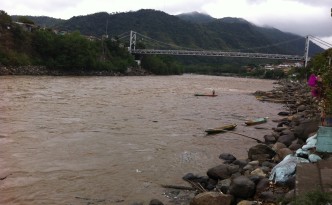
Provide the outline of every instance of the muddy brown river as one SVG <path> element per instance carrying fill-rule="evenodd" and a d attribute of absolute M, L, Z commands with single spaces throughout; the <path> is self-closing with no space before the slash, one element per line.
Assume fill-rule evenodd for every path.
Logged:
<path fill-rule="evenodd" d="M 203 130 L 231 123 L 238 124 L 236 132 L 260 139 L 266 134 L 271 133 L 271 128 L 277 126 L 271 121 L 282 108 L 282 105 L 257 101 L 252 93 L 257 90 L 271 90 L 275 85 L 269 80 L 195 75 L 188 75 L 178 76 L 110 77 L 52 77 L 6 76 L 0 77 L 0 179 L 0 204 L 44 205 L 49 204 L 113 204 L 126 205 L 137 201 L 148 203 L 150 199 L 156 198 L 167 204 L 172 204 L 164 194 L 164 189 L 159 185 L 166 184 L 189 186 L 181 177 L 190 172 L 199 175 L 206 175 L 206 170 L 223 162 L 217 157 L 224 152 L 232 153 L 238 158 L 246 158 L 248 149 L 257 143 L 253 140 L 230 133 L 207 136 Z M 267 123 L 261 125 L 264 129 L 244 126 L 244 120 L 259 117 L 270 117 Z M 213 88 L 218 97 L 195 97 L 193 93 L 211 93 Z"/>

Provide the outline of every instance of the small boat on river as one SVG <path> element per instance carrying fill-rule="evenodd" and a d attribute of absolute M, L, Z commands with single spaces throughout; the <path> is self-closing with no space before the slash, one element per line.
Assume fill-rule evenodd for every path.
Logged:
<path fill-rule="evenodd" d="M 214 97 L 219 96 L 215 94 L 203 94 L 197 93 L 193 95 L 196 96 L 201 96 Z"/>
<path fill-rule="evenodd" d="M 224 132 L 226 132 L 230 130 L 234 130 L 235 129 L 237 125 L 235 124 L 228 124 L 230 125 L 226 125 L 219 127 L 215 128 L 207 129 L 204 131 L 208 134 L 214 134 Z"/>
<path fill-rule="evenodd" d="M 245 123 L 247 126 L 261 124 L 267 122 L 267 117 L 261 117 L 263 118 L 259 118 L 251 120 L 246 121 Z"/>

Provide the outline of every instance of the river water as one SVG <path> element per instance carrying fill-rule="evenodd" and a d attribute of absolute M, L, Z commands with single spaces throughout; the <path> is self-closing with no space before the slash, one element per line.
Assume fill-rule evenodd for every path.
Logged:
<path fill-rule="evenodd" d="M 164 189 L 159 185 L 164 184 L 189 186 L 181 177 L 190 172 L 199 175 L 206 175 L 207 169 L 222 163 L 218 156 L 225 151 L 241 159 L 247 158 L 247 150 L 257 143 L 253 140 L 229 133 L 206 136 L 203 130 L 231 123 L 238 124 L 236 132 L 260 139 L 266 134 L 271 133 L 271 128 L 277 126 L 271 120 L 260 126 L 267 128 L 258 130 L 253 127 L 244 127 L 244 120 L 260 117 L 273 117 L 282 109 L 282 105 L 257 101 L 252 93 L 257 90 L 272 90 L 274 85 L 273 81 L 254 79 L 195 75 L 176 76 L 112 77 L 52 77 L 6 76 L 0 77 L 0 178 L 5 178 L 0 181 L 0 204 L 22 204 L 26 205 L 53 204 L 130 204 L 138 201 L 147 203 L 151 198 L 157 198 L 167 204 L 172 204 L 163 193 Z M 195 97 L 194 93 L 211 93 L 212 88 L 216 91 L 217 97 Z"/>

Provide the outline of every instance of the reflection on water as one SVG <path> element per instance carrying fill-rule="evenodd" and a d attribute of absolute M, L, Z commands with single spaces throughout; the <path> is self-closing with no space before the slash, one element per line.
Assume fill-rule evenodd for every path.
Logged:
<path fill-rule="evenodd" d="M 271 90 L 273 86 L 272 81 L 254 79 L 189 75 L 181 76 L 112 77 L 0 77 L 0 178 L 8 176 L 0 182 L 1 204 L 126 204 L 136 201 L 148 201 L 152 198 L 157 198 L 167 204 L 168 200 L 163 194 L 160 184 L 188 185 L 181 179 L 188 172 L 205 175 L 207 169 L 222 163 L 218 157 L 222 152 L 232 153 L 238 158 L 246 158 L 248 148 L 257 142 L 230 133 L 208 136 L 204 134 L 205 129 L 220 126 L 227 123 L 238 123 L 237 132 L 261 139 L 270 130 L 256 130 L 252 127 L 245 127 L 242 121 L 252 118 L 269 116 L 273 117 L 280 109 L 282 105 L 258 102 L 251 93 L 257 90 Z M 211 93 L 212 89 L 216 91 L 217 97 L 195 97 L 194 93 Z M 274 127 L 274 123 L 270 121 L 262 126 L 269 128 Z"/>

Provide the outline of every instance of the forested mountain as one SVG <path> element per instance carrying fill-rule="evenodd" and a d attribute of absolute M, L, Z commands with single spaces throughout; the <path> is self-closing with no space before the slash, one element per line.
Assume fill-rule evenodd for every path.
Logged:
<path fill-rule="evenodd" d="M 60 24 L 66 20 L 54 18 L 45 16 L 20 16 L 14 15 L 12 16 L 11 16 L 14 21 L 18 20 L 21 17 L 23 17 L 29 19 L 35 23 L 35 24 L 40 26 L 44 28 L 51 28 L 56 26 Z"/>
<path fill-rule="evenodd" d="M 100 37 L 106 33 L 111 36 L 116 36 L 131 30 L 138 32 L 157 40 L 170 44 L 174 44 L 179 46 L 199 49 L 236 50 L 240 50 L 244 52 L 261 52 L 304 55 L 305 38 L 294 34 L 283 32 L 274 28 L 260 27 L 253 24 L 243 19 L 235 18 L 230 18 L 216 19 L 207 15 L 196 12 L 174 16 L 160 11 L 152 10 L 140 10 L 135 12 L 109 14 L 105 12 L 92 14 L 84 16 L 76 16 L 57 25 L 56 28 L 69 31 L 78 31 L 85 35 L 90 35 Z M 310 49 L 310 55 L 322 51 L 319 47 L 312 45 Z M 256 48 L 250 50 L 247 48 Z M 284 44 L 280 43 L 288 42 Z"/>
<path fill-rule="evenodd" d="M 0 64 L 10 65 L 40 64 L 55 68 L 93 70 L 119 70 L 124 71 L 126 67 L 133 66 L 134 58 L 125 50 L 129 43 L 129 36 L 123 35 L 132 30 L 158 42 L 183 48 L 192 49 L 218 50 L 240 52 L 252 52 L 299 55 L 304 55 L 305 38 L 291 33 L 286 33 L 274 28 L 260 27 L 240 18 L 228 18 L 216 19 L 210 16 L 196 12 L 174 16 L 164 12 L 148 9 L 133 12 L 111 13 L 103 12 L 82 16 L 76 16 L 66 20 L 57 19 L 46 17 L 34 17 L 24 16 L 23 20 L 30 23 L 29 19 L 41 28 L 48 27 L 48 29 L 25 34 L 15 23 L 10 23 L 13 30 L 6 30 L 9 21 L 5 12 L 1 13 L 0 18 L 6 19 L 7 23 L 2 25 L 2 34 L 0 38 L 6 43 L 0 46 Z M 152 72 L 158 74 L 170 74 L 186 72 L 212 73 L 234 73 L 241 74 L 245 72 L 244 65 L 255 65 L 274 62 L 270 60 L 266 60 L 239 58 L 205 57 L 191 56 L 143 56 L 134 56 L 142 61 L 142 66 Z M 319 46 L 310 45 L 310 55 L 323 51 Z M 150 46 L 149 42 L 137 38 L 137 47 L 145 47 Z M 67 31 L 69 35 L 61 36 L 56 35 L 54 31 Z M 85 36 L 94 36 L 100 40 L 91 41 Z M 14 19 L 20 19 L 20 16 L 13 16 Z M 102 38 L 103 35 L 109 35 L 106 39 Z M 159 47 L 151 47 L 157 49 Z"/>
<path fill-rule="evenodd" d="M 207 23 L 215 20 L 216 19 L 206 14 L 204 14 L 197 12 L 191 12 L 189 13 L 185 13 L 177 15 L 177 17 L 178 17 L 184 20 L 195 23 Z"/>

